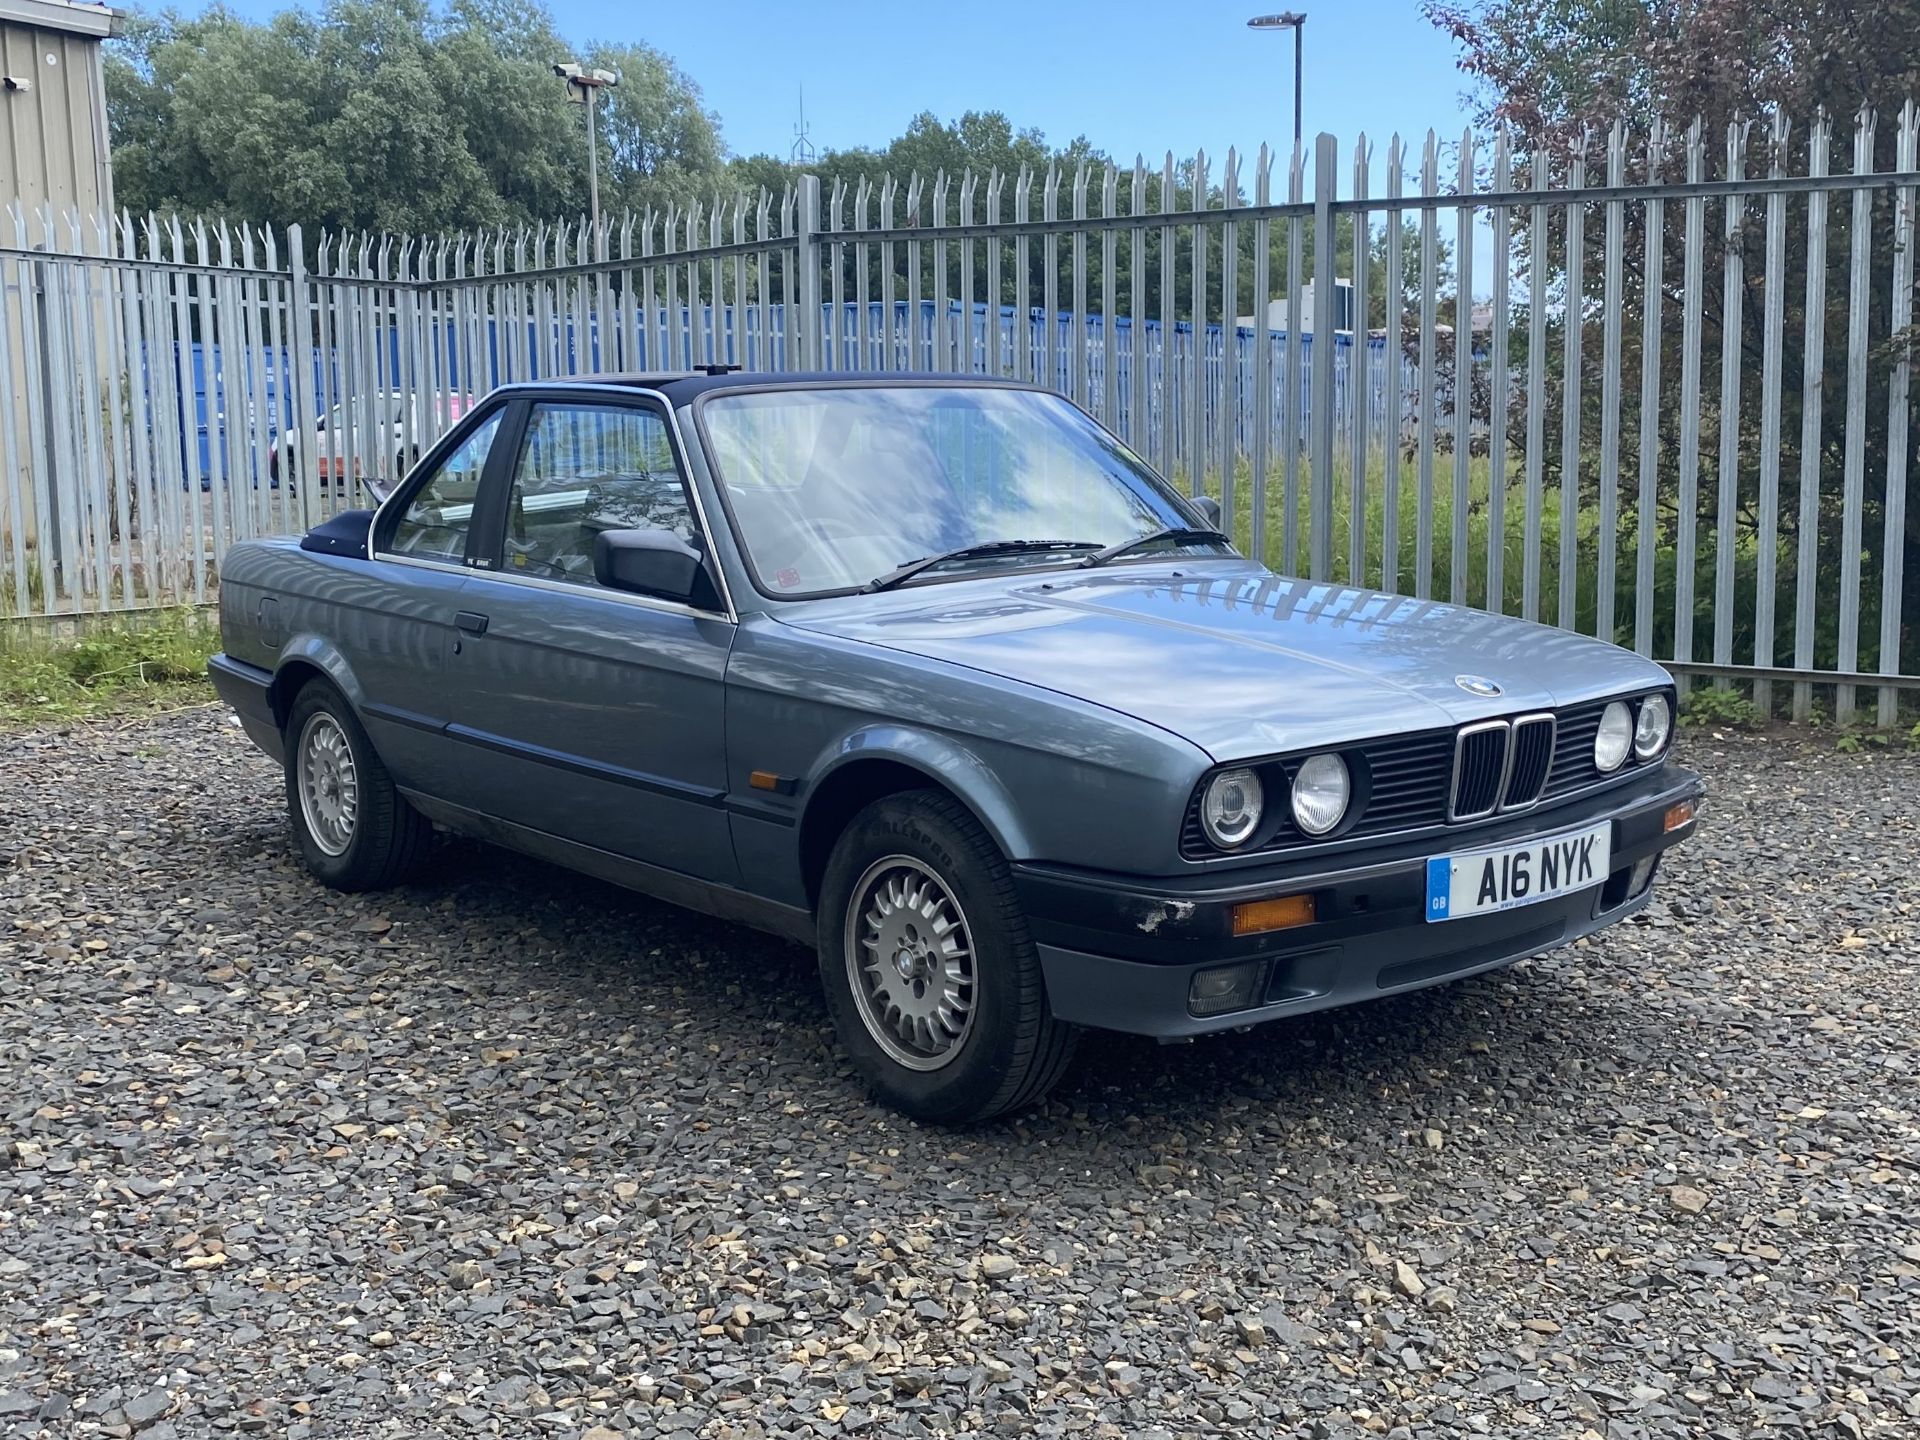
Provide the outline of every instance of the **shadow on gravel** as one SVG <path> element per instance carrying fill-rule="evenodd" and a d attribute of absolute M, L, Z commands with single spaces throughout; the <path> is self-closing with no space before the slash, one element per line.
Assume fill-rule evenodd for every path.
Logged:
<path fill-rule="evenodd" d="M 1219 1099 L 1264 1100 L 1295 1108 L 1304 1102 L 1381 1107 L 1392 1103 L 1387 1093 L 1413 1078 L 1424 1079 L 1460 1069 L 1463 1062 L 1496 1070 L 1529 1064 L 1529 1046 L 1557 1016 L 1563 1024 L 1569 997 L 1538 964 L 1525 971 L 1495 973 L 1344 1008 L 1273 1020 L 1242 1033 L 1217 1036 L 1188 1045 L 1165 1046 L 1137 1037 L 1090 1033 L 1082 1045 L 1079 1063 L 1057 1097 L 1068 1104 L 1098 1103 L 1137 1109 L 1146 1104 L 1166 1114 L 1178 1107 L 1195 1120 L 1218 1109 Z M 1418 1124 L 1417 1110 L 1406 1121 Z"/>
<path fill-rule="evenodd" d="M 729 1067 L 746 1056 L 805 1087 L 809 1106 L 842 1112 L 857 1126 L 896 1131 L 907 1152 L 940 1150 L 940 1132 L 923 1132 L 870 1101 L 834 1050 L 809 950 L 489 845 L 446 842 L 421 881 L 392 893 L 353 897 L 325 893 L 298 868 L 278 824 L 226 831 L 206 846 L 210 862 L 258 876 L 262 903 L 316 911 L 308 927 L 386 918 L 434 973 L 470 988 L 540 997 L 548 1022 L 582 1025 L 581 1044 L 603 1044 L 610 1033 L 632 1036 L 644 1050 L 691 1021 L 715 1051 L 706 1083 L 718 1091 L 743 1082 Z M 1524 1099 L 1550 1108 L 1567 1102 L 1559 1057 L 1570 1026 L 1602 1033 L 1633 1022 L 1614 991 L 1569 985 L 1566 967 L 1583 961 L 1565 956 L 1344 1009 L 1293 1017 L 1183 1046 L 1096 1032 L 1083 1037 L 1078 1060 L 1047 1107 L 968 1132 L 983 1160 L 1023 1148 L 1040 1133 L 1065 1150 L 1061 1163 L 1087 1148 L 1082 1124 L 1138 1117 L 1157 1135 L 1201 1130 L 1252 1111 L 1289 1124 L 1317 1112 L 1337 1128 L 1362 1119 L 1371 1131 L 1417 1129 L 1425 1122 L 1420 1091 L 1468 1083 L 1472 1075 L 1529 1073 Z M 1131 1188 L 1134 1176 L 1113 1168 L 1113 1157 L 1079 1153 L 1079 1162 Z M 644 1106 L 656 1097 L 638 1090 L 611 1103 Z"/>

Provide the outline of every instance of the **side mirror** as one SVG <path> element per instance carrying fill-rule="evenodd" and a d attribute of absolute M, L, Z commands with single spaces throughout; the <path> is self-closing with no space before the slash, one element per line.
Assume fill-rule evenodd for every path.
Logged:
<path fill-rule="evenodd" d="M 1218 500 L 1208 495 L 1191 496 L 1190 503 L 1204 518 L 1208 525 L 1216 529 L 1221 529 L 1222 513 Z"/>
<path fill-rule="evenodd" d="M 702 552 L 688 544 L 672 531 L 657 529 L 604 530 L 594 539 L 594 578 L 604 587 L 707 607 L 714 603 L 714 592 Z"/>

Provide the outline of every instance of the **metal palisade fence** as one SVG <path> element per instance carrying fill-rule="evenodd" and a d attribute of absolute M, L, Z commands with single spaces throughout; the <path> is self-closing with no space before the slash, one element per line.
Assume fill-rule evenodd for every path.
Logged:
<path fill-rule="evenodd" d="M 1613 132 L 1555 154 L 1520 154 L 1504 132 L 1419 148 L 1319 137 L 1311 152 L 1026 173 L 890 178 L 730 197 L 615 222 L 436 237 L 375 237 L 20 213 L 0 219 L 0 615 L 119 610 L 209 599 L 233 539 L 304 528 L 403 470 L 481 395 L 502 382 L 719 364 L 774 371 L 934 371 L 1018 377 L 1068 394 L 1180 485 L 1218 497 L 1242 546 L 1288 573 L 1486 607 L 1619 640 L 1694 677 L 1737 681 L 1804 717 L 1830 690 L 1837 719 L 1853 717 L 1865 686 L 1884 724 L 1917 685 L 1920 531 L 1908 509 L 1916 190 L 1920 190 L 1920 122 L 1911 104 L 1892 120 L 1737 125 Z"/>

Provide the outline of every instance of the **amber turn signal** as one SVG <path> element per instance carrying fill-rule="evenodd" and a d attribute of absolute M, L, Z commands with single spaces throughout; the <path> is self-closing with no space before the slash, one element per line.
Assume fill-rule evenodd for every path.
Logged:
<path fill-rule="evenodd" d="M 1691 823 L 1695 815 L 1695 807 L 1692 801 L 1683 801 L 1668 808 L 1664 817 L 1664 833 L 1670 833 Z"/>
<path fill-rule="evenodd" d="M 1235 937 L 1271 932 L 1313 923 L 1317 916 L 1313 894 L 1297 894 L 1250 902 L 1235 906 L 1232 913 L 1232 930 Z"/>

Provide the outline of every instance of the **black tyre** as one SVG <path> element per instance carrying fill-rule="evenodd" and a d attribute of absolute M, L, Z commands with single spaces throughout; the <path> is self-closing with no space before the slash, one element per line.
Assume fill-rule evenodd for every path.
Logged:
<path fill-rule="evenodd" d="M 884 1101 L 919 1120 L 952 1124 L 981 1120 L 1034 1103 L 1057 1083 L 1071 1058 L 1077 1031 L 1052 1017 L 1037 956 L 1003 854 L 966 808 L 942 791 L 922 790 L 886 796 L 856 815 L 834 848 L 822 882 L 817 958 L 835 1026 L 856 1067 Z"/>
<path fill-rule="evenodd" d="M 397 885 L 416 872 L 429 854 L 432 825 L 401 797 L 349 704 L 330 683 L 316 679 L 304 686 L 295 697 L 285 729 L 285 785 L 293 840 L 308 870 L 325 885 L 344 891 L 372 890 Z"/>

